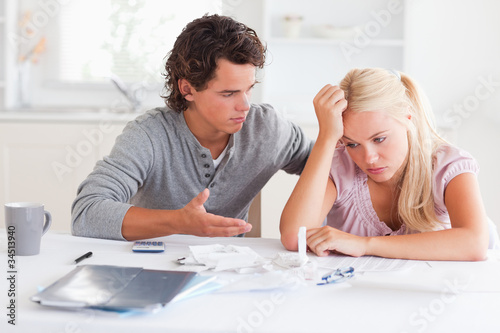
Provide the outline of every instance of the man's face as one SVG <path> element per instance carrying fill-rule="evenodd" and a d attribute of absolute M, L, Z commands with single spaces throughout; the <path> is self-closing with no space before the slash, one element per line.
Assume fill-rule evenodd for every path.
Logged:
<path fill-rule="evenodd" d="M 206 89 L 198 91 L 191 87 L 190 90 L 192 92 L 185 97 L 189 102 L 189 106 L 185 113 L 186 121 L 192 132 L 197 136 L 228 134 L 232 134 L 238 132 L 242 127 L 250 108 L 249 100 L 251 95 L 251 91 L 255 83 L 255 67 L 251 64 L 235 64 L 225 59 L 220 59 L 213 79 L 208 82 Z"/>

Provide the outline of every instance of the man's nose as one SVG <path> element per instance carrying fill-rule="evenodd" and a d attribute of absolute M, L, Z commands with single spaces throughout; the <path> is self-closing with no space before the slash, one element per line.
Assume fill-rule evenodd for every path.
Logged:
<path fill-rule="evenodd" d="M 240 111 L 248 111 L 250 107 L 249 97 L 245 92 L 239 100 L 237 106 L 237 110 Z"/>

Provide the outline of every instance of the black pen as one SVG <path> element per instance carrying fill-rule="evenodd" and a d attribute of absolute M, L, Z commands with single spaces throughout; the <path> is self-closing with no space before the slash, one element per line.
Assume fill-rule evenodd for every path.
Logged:
<path fill-rule="evenodd" d="M 74 260 L 74 264 L 76 264 L 87 258 L 91 257 L 92 256 L 92 252 L 87 252 L 87 253 L 81 256 Z"/>

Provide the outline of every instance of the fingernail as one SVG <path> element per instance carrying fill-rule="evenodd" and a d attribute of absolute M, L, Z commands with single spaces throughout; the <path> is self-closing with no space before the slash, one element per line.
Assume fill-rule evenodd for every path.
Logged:
<path fill-rule="evenodd" d="M 252 229 L 252 225 L 251 224 L 247 224 L 245 228 L 246 233 L 247 232 L 251 230 Z"/>

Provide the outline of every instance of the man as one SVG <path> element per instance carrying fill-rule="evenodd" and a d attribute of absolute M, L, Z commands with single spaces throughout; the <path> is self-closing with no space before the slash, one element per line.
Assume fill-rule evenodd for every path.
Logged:
<path fill-rule="evenodd" d="M 251 202 L 270 178 L 280 169 L 297 175 L 302 171 L 313 144 L 297 126 L 282 118 L 268 105 L 250 105 L 249 100 L 254 85 L 256 68 L 262 68 L 265 61 L 265 50 L 254 30 L 228 17 L 216 15 L 206 15 L 189 23 L 177 39 L 166 63 L 166 88 L 169 93 L 165 98 L 168 107 L 151 110 L 128 124 L 117 140 L 109 156 L 98 162 L 94 170 L 80 186 L 72 208 L 72 234 L 81 236 L 127 240 L 145 239 L 179 233 L 203 236 L 232 236 L 251 231 L 251 225 L 246 222 Z"/>

